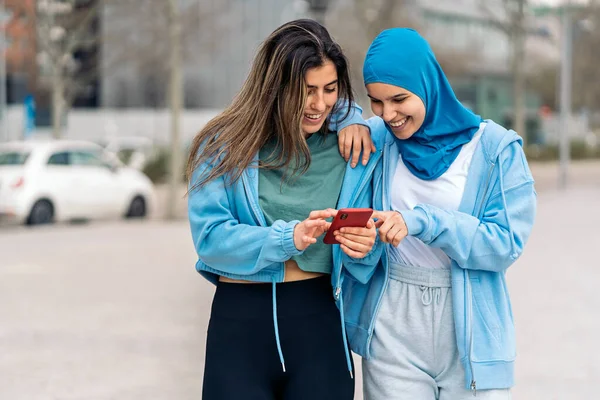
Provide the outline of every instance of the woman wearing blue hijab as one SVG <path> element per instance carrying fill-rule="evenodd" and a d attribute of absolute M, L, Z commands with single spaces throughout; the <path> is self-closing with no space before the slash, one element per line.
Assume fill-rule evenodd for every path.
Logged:
<path fill-rule="evenodd" d="M 374 269 L 364 265 L 363 275 L 346 276 L 343 289 L 348 336 L 354 351 L 363 357 L 365 399 L 470 399 L 473 395 L 485 399 L 508 399 L 514 382 L 515 336 L 511 307 L 504 274 L 521 254 L 532 229 L 536 207 L 534 184 L 522 147 L 522 140 L 516 133 L 474 114 L 459 102 L 427 42 L 413 29 L 396 28 L 382 32 L 370 46 L 364 64 L 364 79 L 375 117 L 368 121 L 380 160 L 374 175 L 374 217 L 378 219 L 380 263 Z M 359 260 L 352 260 L 345 265 L 354 272 L 361 264 Z"/>

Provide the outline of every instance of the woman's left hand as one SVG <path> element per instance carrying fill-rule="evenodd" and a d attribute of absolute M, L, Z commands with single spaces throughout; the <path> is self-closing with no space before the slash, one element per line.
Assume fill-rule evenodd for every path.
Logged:
<path fill-rule="evenodd" d="M 340 247 L 348 256 L 359 259 L 364 258 L 372 249 L 376 241 L 377 233 L 374 220 L 370 218 L 366 228 L 348 227 L 341 228 L 339 231 L 335 231 L 334 235 L 337 241 L 340 242 Z"/>
<path fill-rule="evenodd" d="M 378 219 L 376 225 L 379 230 L 379 235 L 382 242 L 391 244 L 396 248 L 400 243 L 408 234 L 408 229 L 401 213 L 394 211 L 380 211 L 374 210 L 372 218 Z"/>
<path fill-rule="evenodd" d="M 363 153 L 362 160 L 362 164 L 366 165 L 370 157 L 371 153 L 375 152 L 376 150 L 371 138 L 370 131 L 365 125 L 354 124 L 348 126 L 340 131 L 338 137 L 339 152 L 347 162 L 352 154 L 351 168 L 355 168 L 358 163 L 361 150 Z"/>

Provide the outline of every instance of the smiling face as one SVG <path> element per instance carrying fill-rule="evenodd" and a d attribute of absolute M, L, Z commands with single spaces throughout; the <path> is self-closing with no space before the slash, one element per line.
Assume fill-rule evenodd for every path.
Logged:
<path fill-rule="evenodd" d="M 371 101 L 371 108 L 374 114 L 381 117 L 387 124 L 398 139 L 405 140 L 413 136 L 421 127 L 425 119 L 426 113 L 425 105 L 419 96 L 407 90 L 397 86 L 381 83 L 371 83 L 366 85 L 368 95 Z"/>
<path fill-rule="evenodd" d="M 308 136 L 320 130 L 338 99 L 338 75 L 335 65 L 330 60 L 326 60 L 322 66 L 309 69 L 305 75 L 305 81 L 307 88 L 307 97 L 304 109 L 302 121 L 302 130 L 306 136 Z"/>

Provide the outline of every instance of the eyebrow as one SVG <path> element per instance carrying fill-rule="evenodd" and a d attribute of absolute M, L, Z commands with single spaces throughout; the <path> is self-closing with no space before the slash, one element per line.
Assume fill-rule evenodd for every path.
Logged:
<path fill-rule="evenodd" d="M 338 82 L 338 79 L 337 79 L 333 81 L 324 85 L 325 87 L 328 86 L 335 84 Z M 317 88 L 317 86 L 311 85 L 307 85 L 307 87 L 312 89 Z"/>
<path fill-rule="evenodd" d="M 394 95 L 387 98 L 386 100 L 390 100 L 395 99 L 400 100 L 409 96 L 407 93 L 400 93 L 395 95 Z M 370 95 L 367 96 L 373 100 L 380 100 L 375 98 Z"/>

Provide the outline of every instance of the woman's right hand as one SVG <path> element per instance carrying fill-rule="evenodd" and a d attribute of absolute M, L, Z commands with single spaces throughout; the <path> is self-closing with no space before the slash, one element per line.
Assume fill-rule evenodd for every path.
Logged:
<path fill-rule="evenodd" d="M 309 247 L 312 244 L 317 243 L 317 238 L 325 233 L 330 224 L 325 219 L 333 217 L 337 214 L 337 210 L 331 209 L 326 210 L 316 210 L 311 212 L 308 218 L 296 225 L 294 229 L 294 243 L 297 250 L 302 251 Z"/>

